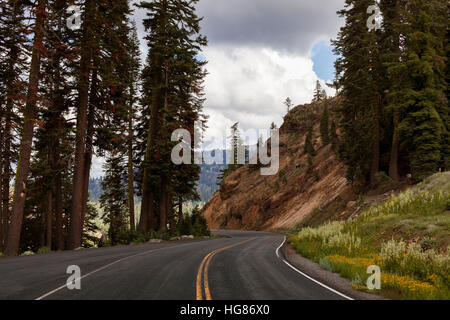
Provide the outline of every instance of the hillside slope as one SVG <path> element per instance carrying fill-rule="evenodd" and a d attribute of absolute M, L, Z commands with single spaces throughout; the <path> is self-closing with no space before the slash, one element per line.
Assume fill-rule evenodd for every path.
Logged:
<path fill-rule="evenodd" d="M 331 145 L 323 146 L 319 135 L 320 119 L 326 102 L 330 110 L 330 117 L 332 117 L 337 103 L 337 99 L 330 99 L 326 101 L 295 107 L 285 118 L 284 123 L 280 129 L 280 169 L 278 175 L 272 176 L 260 176 L 260 170 L 248 165 L 239 169 L 225 179 L 220 190 L 215 193 L 213 197 L 203 209 L 203 213 L 211 229 L 283 230 L 292 229 L 305 220 L 321 222 L 332 214 L 342 218 L 350 216 L 356 208 L 356 201 L 357 197 L 352 191 L 345 178 L 345 168 L 332 150 Z M 315 135 L 314 144 L 316 152 L 311 169 L 308 166 L 307 155 L 304 154 L 304 143 L 309 121 L 313 122 Z"/>
<path fill-rule="evenodd" d="M 338 273 L 352 281 L 354 289 L 380 294 L 390 299 L 450 299 L 450 229 L 450 172 L 442 172 L 429 177 L 419 184 L 393 196 L 389 200 L 376 203 L 361 211 L 356 218 L 345 221 L 326 223 L 316 228 L 303 228 L 296 237 L 291 237 L 288 241 L 301 255 L 320 264 L 322 268 Z M 382 272 L 379 285 L 376 289 L 367 282 L 370 275 L 367 270 L 369 266 L 378 266 Z"/>

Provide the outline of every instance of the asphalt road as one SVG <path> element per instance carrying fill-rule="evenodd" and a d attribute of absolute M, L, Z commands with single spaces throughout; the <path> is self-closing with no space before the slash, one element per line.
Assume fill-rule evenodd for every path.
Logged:
<path fill-rule="evenodd" d="M 216 234 L 230 236 L 228 238 L 116 247 L 112 248 L 93 249 L 31 256 L 0 259 L 0 299 L 25 299 L 102 300 L 106 299 L 131 300 L 284 300 L 335 300 L 344 298 L 309 279 L 287 265 L 276 253 L 277 249 L 284 241 L 284 236 L 278 234 L 234 231 L 220 231 Z M 70 290 L 65 286 L 70 274 L 65 273 L 70 265 L 78 265 L 81 271 L 81 290 Z"/>

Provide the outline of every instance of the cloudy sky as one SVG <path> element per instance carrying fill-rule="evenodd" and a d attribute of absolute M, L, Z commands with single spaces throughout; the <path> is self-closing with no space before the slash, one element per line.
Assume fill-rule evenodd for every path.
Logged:
<path fill-rule="evenodd" d="M 209 73 L 206 79 L 205 86 L 206 95 L 205 112 L 210 116 L 205 141 L 213 141 L 213 147 L 219 147 L 223 136 L 229 134 L 229 127 L 238 121 L 242 130 L 258 129 L 267 129 L 273 121 L 280 125 L 286 112 L 283 102 L 287 97 L 291 98 L 295 105 L 311 102 L 316 80 L 320 79 L 322 83 L 332 80 L 334 75 L 333 67 L 334 59 L 329 40 L 335 37 L 343 21 L 335 13 L 344 6 L 344 0 L 200 0 L 198 7 L 198 15 L 204 17 L 202 24 L 202 33 L 208 37 L 209 45 L 202 53 L 208 62 L 207 69 Z M 142 39 L 145 33 L 142 23 L 146 11 L 135 9 L 134 17 L 137 23 L 144 58 L 146 53 L 146 44 Z M 101 164 L 96 160 L 97 171 Z"/>

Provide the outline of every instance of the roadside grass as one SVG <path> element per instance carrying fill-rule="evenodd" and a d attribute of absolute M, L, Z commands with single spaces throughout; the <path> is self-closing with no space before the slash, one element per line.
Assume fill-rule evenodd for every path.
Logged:
<path fill-rule="evenodd" d="M 449 206 L 450 182 L 450 172 L 436 174 L 422 183 L 384 202 L 367 208 L 359 218 L 343 222 L 331 222 L 316 228 L 303 228 L 296 237 L 291 237 L 288 241 L 300 254 L 318 263 L 324 268 L 350 279 L 355 289 L 379 294 L 389 299 L 450 299 L 450 210 Z M 368 277 L 367 268 L 373 265 L 379 266 L 382 271 L 382 290 L 369 291 L 366 285 Z"/>
<path fill-rule="evenodd" d="M 36 254 L 32 251 L 26 251 L 21 254 L 19 255 L 22 256 L 27 256 L 34 255 Z"/>
<path fill-rule="evenodd" d="M 39 249 L 37 253 L 38 254 L 45 254 L 50 253 L 53 251 L 47 247 L 43 247 Z"/>

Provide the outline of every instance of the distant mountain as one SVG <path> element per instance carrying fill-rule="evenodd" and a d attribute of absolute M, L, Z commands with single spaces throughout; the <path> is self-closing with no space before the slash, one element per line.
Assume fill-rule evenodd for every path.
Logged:
<path fill-rule="evenodd" d="M 98 178 L 91 178 L 89 182 L 89 200 L 92 202 L 98 202 L 103 192 L 102 186 L 101 184 L 103 180 L 102 176 Z"/>
<path fill-rule="evenodd" d="M 213 164 L 214 165 L 200 164 L 201 169 L 200 180 L 199 178 L 197 190 L 200 196 L 202 202 L 207 202 L 211 199 L 214 194 L 218 189 L 218 177 L 220 173 L 226 166 L 225 164 L 221 165 Z M 91 202 L 98 202 L 103 190 L 101 185 L 103 178 L 94 178 L 90 179 L 89 186 L 89 198 Z M 226 159 L 226 152 L 224 151 L 218 150 L 213 152 L 213 157 L 215 154 L 214 152 L 224 152 L 224 159 Z"/>
<path fill-rule="evenodd" d="M 218 189 L 218 177 L 223 169 L 226 168 L 226 165 L 209 165 L 203 164 L 205 165 L 200 165 L 201 169 L 200 179 L 198 183 L 198 187 L 197 190 L 200 196 L 202 202 L 207 202 L 211 199 L 214 194 Z"/>
<path fill-rule="evenodd" d="M 258 166 L 245 165 L 234 172 L 223 180 L 221 190 L 214 194 L 202 211 L 211 229 L 283 230 L 294 230 L 300 223 L 317 222 L 323 222 L 334 217 L 344 218 L 350 216 L 357 207 L 358 196 L 354 194 L 345 177 L 345 167 L 340 161 L 330 145 L 325 146 L 320 137 L 320 121 L 326 102 L 331 114 L 339 105 L 339 101 L 335 98 L 326 101 L 296 107 L 285 116 L 284 123 L 280 129 L 280 157 L 278 174 L 271 176 L 262 176 Z M 305 137 L 311 124 L 313 124 L 314 139 L 312 143 L 316 154 L 311 163 L 304 151 Z"/>

